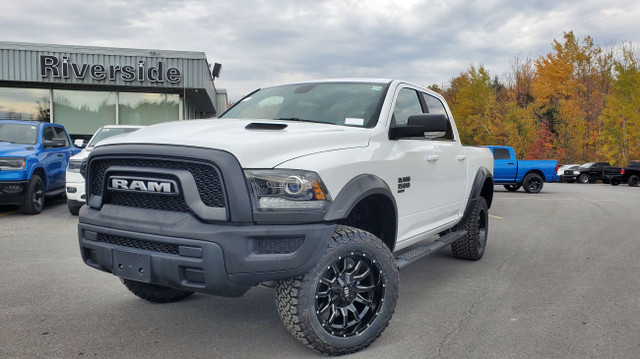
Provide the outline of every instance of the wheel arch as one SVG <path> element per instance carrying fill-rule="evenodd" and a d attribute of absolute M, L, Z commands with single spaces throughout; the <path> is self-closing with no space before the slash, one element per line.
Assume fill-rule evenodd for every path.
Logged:
<path fill-rule="evenodd" d="M 523 177 L 522 178 L 524 183 L 524 178 L 528 175 L 532 173 L 538 174 L 542 178 L 543 182 L 548 182 L 546 181 L 546 177 L 545 175 L 541 170 L 537 169 L 532 169 L 528 171 L 527 171 Z"/>
<path fill-rule="evenodd" d="M 384 180 L 371 174 L 357 176 L 348 182 L 339 193 L 323 219 L 329 221 L 358 228 L 374 234 L 383 241 L 392 252 L 395 247 L 398 223 L 398 215 L 397 204 L 390 188 Z"/>
<path fill-rule="evenodd" d="M 487 208 L 490 208 L 493 200 L 493 186 L 494 188 L 493 176 L 490 170 L 485 167 L 480 167 L 476 173 L 469 196 L 469 199 L 462 218 L 461 221 L 470 216 L 479 197 L 483 197 L 487 204 Z"/>
<path fill-rule="evenodd" d="M 41 167 L 35 167 L 32 172 L 31 177 L 30 175 L 29 181 L 33 176 L 34 175 L 38 175 L 41 179 L 43 183 L 45 189 L 48 188 L 47 180 L 45 170 Z"/>

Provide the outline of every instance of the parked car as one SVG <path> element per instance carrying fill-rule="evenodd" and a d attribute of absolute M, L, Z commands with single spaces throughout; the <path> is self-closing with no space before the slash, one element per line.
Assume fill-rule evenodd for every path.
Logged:
<path fill-rule="evenodd" d="M 0 120 L 0 205 L 18 205 L 20 213 L 29 214 L 37 214 L 41 212 L 46 198 L 64 194 L 65 188 L 65 170 L 70 157 L 81 150 L 73 145 L 68 134 L 63 126 L 58 124 L 33 121 Z"/>
<path fill-rule="evenodd" d="M 564 173 L 565 170 L 574 169 L 579 167 L 579 164 L 567 164 L 565 165 L 561 165 L 559 166 L 557 171 L 556 174 L 558 177 L 558 182 L 565 182 Z"/>
<path fill-rule="evenodd" d="M 197 292 L 237 298 L 262 281 L 276 281 L 276 308 L 286 328 L 307 347 L 327 355 L 344 355 L 364 349 L 377 339 L 392 319 L 399 288 L 398 269 L 442 248 L 450 248 L 453 257 L 478 261 L 485 252 L 493 190 L 493 159 L 488 149 L 463 146 L 445 99 L 431 90 L 402 81 L 357 79 L 296 83 L 259 89 L 239 101 L 217 119 L 164 123 L 150 126 L 126 136 L 101 142 L 91 153 L 86 166 L 87 204 L 80 212 L 78 232 L 81 257 L 88 266 L 119 277 L 133 294 L 151 302 L 167 303 L 182 300 Z M 282 357 L 297 356 L 283 352 Z"/>
<path fill-rule="evenodd" d="M 636 187 L 640 184 L 640 160 L 633 160 L 629 162 L 628 167 L 618 167 L 610 166 L 604 167 L 603 174 L 603 178 L 608 181 L 612 185 L 617 185 L 621 183 L 627 183 L 629 186 Z"/>
<path fill-rule="evenodd" d="M 119 135 L 124 135 L 135 131 L 144 126 L 122 125 L 108 125 L 99 128 L 89 141 L 82 151 L 70 158 L 66 172 L 66 182 L 67 204 L 69 212 L 74 215 L 78 215 L 80 209 L 86 201 L 85 196 L 85 179 L 81 169 L 86 163 L 87 158 L 97 143 L 107 138 Z M 83 146 L 83 140 L 76 140 L 78 145 Z"/>
<path fill-rule="evenodd" d="M 516 191 L 522 186 L 527 193 L 539 193 L 543 187 L 544 182 L 553 182 L 557 180 L 556 173 L 558 169 L 558 162 L 555 160 L 517 160 L 514 148 L 507 146 L 485 146 L 492 150 L 494 158 L 494 184 L 501 184 L 509 191 Z"/>
<path fill-rule="evenodd" d="M 603 179 L 602 174 L 605 166 L 610 166 L 609 162 L 589 162 L 581 165 L 575 169 L 564 170 L 563 179 L 567 182 L 592 183 L 602 180 L 606 183 L 608 181 Z"/>

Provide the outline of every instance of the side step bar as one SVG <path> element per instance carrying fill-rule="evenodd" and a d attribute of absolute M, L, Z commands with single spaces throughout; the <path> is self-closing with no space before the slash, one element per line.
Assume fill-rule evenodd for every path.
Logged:
<path fill-rule="evenodd" d="M 410 264 L 427 256 L 465 236 L 468 232 L 465 230 L 459 230 L 459 231 L 447 233 L 447 234 L 438 238 L 430 244 L 418 247 L 401 255 L 396 258 L 396 264 L 399 270 Z"/>

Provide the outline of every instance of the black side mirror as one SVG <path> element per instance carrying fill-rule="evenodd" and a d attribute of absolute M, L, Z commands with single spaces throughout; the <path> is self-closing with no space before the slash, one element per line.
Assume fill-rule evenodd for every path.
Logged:
<path fill-rule="evenodd" d="M 62 139 L 55 139 L 51 140 L 44 140 L 43 142 L 43 146 L 46 148 L 58 148 L 65 147 L 66 145 L 66 140 Z"/>
<path fill-rule="evenodd" d="M 447 128 L 447 117 L 443 114 L 429 114 L 427 113 L 410 116 L 408 119 L 406 125 L 390 127 L 389 138 L 394 139 L 410 137 L 424 137 L 428 139 L 433 139 L 442 137 L 446 134 Z"/>

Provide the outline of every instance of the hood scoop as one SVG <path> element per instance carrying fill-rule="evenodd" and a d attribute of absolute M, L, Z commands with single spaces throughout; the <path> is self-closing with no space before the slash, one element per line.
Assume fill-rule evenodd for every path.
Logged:
<path fill-rule="evenodd" d="M 248 124 L 245 128 L 245 129 L 250 130 L 275 130 L 275 131 L 284 129 L 288 126 L 287 124 L 265 123 L 259 123 L 255 122 Z"/>

